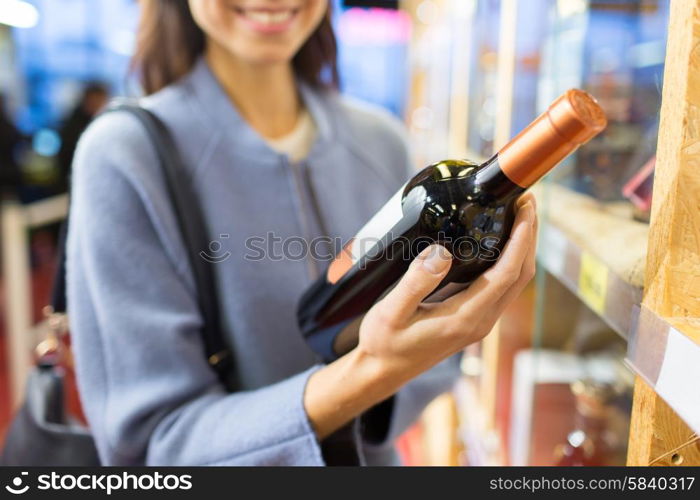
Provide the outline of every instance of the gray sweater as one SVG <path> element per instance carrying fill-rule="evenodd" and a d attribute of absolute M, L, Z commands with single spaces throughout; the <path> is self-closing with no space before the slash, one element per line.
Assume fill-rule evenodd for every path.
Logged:
<path fill-rule="evenodd" d="M 226 338 L 234 353 L 241 391 L 227 394 L 204 358 L 199 331 L 201 324 L 193 278 L 153 150 L 137 120 L 121 112 L 97 118 L 81 139 L 75 158 L 68 251 L 68 297 L 79 388 L 86 414 L 105 465 L 324 465 L 320 448 L 303 406 L 303 394 L 309 375 L 321 365 L 299 334 L 294 311 L 300 295 L 326 265 L 323 258 L 278 258 L 285 243 L 290 254 L 298 251 L 289 238 L 309 240 L 323 235 L 347 241 L 410 175 L 411 169 L 401 125 L 382 111 L 300 85 L 302 97 L 318 128 L 318 137 L 307 160 L 295 165 L 272 150 L 243 120 L 202 59 L 190 73 L 179 82 L 141 101 L 171 129 L 188 169 L 187 179 L 198 195 L 214 241 L 208 252 L 213 259 Z M 449 388 L 458 371 L 452 359 L 406 385 L 395 397 L 386 438 L 371 443 L 357 430 L 355 443 L 364 464 L 394 464 L 393 441 L 434 397 Z M 251 251 L 252 238 L 271 243 L 273 252 Z"/>

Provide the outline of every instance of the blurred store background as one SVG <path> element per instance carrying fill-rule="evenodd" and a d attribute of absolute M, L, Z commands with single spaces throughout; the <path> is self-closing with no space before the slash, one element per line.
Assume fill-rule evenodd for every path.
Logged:
<path fill-rule="evenodd" d="M 634 372 L 624 361 L 633 308 L 639 305 L 644 284 L 649 215 L 671 4 L 668 0 L 333 0 L 342 92 L 383 106 L 406 123 L 418 166 L 447 157 L 487 159 L 567 88 L 580 87 L 597 96 L 611 120 L 607 130 L 566 162 L 538 188 L 542 230 L 537 278 L 485 341 L 468 349 L 463 362 L 464 377 L 452 396 L 438 400 L 400 441 L 401 453 L 409 464 L 624 464 L 630 430 Z M 138 87 L 127 71 L 139 12 L 136 0 L 0 0 L 0 164 L 3 186 L 3 274 L 0 278 L 0 437 L 10 415 L 11 401 L 17 402 L 34 338 L 16 337 L 41 320 L 42 305 L 46 303 L 54 264 L 56 227 L 66 209 L 65 191 L 70 149 L 80 130 L 108 95 L 138 95 Z"/>
<path fill-rule="evenodd" d="M 1 0 L 0 5 L 0 88 L 5 116 L 17 129 L 24 140 L 15 151 L 15 156 L 21 159 L 23 174 L 30 182 L 23 185 L 22 196 L 27 201 L 45 196 L 65 186 L 60 181 L 62 159 L 59 154 L 65 140 L 62 128 L 74 122 L 74 129 L 81 123 L 80 118 L 91 114 L 90 103 L 80 103 L 85 100 L 100 100 L 96 94 L 102 91 L 104 97 L 111 95 L 139 95 L 138 86 L 129 74 L 129 60 L 134 47 L 135 33 L 139 13 L 137 0 Z M 351 5 L 372 4 L 390 6 L 398 2 L 363 2 L 334 0 L 334 19 L 339 41 L 339 56 L 344 92 L 384 106 L 399 117 L 403 112 L 407 83 L 406 53 L 410 34 L 410 18 L 405 12 L 390 8 L 360 8 Z"/>

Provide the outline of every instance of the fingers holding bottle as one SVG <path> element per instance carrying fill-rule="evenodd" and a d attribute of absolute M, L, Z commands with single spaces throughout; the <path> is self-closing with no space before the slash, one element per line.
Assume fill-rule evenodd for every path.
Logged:
<path fill-rule="evenodd" d="M 510 237 L 496 263 L 482 274 L 470 287 L 446 300 L 443 304 L 455 308 L 463 308 L 468 303 L 478 308 L 488 308 L 495 304 L 523 279 L 523 272 L 530 270 L 523 265 L 533 255 L 534 249 L 536 215 L 532 201 L 526 199 L 524 203 L 517 211 Z"/>
<path fill-rule="evenodd" d="M 452 264 L 452 255 L 443 245 L 434 244 L 424 249 L 414 260 L 405 274 L 393 289 L 377 305 L 385 320 L 394 325 L 406 324 L 429 294 L 434 291 L 447 274 Z"/>

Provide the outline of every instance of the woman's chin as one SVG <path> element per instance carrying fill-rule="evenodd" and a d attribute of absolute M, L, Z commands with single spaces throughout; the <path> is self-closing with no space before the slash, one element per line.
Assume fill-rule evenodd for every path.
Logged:
<path fill-rule="evenodd" d="M 291 51 L 286 46 L 281 51 L 279 47 L 274 48 L 270 47 L 260 47 L 243 52 L 245 55 L 245 61 L 253 65 L 277 65 L 290 63 L 295 53 Z"/>

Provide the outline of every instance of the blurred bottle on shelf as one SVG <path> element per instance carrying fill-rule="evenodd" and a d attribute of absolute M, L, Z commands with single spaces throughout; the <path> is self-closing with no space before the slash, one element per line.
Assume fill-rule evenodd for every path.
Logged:
<path fill-rule="evenodd" d="M 580 150 L 576 157 L 569 161 L 569 170 L 561 169 L 552 179 L 579 192 L 604 202 L 620 202 L 627 198 L 622 192 L 622 188 L 655 152 L 657 137 L 655 125 L 660 107 L 669 9 L 669 3 L 661 0 L 631 0 L 618 2 L 581 2 L 579 8 L 567 6 L 570 2 L 555 2 L 556 9 L 544 38 L 538 95 L 539 106 L 564 86 L 576 85 L 595 95 L 609 118 L 609 125 L 605 132 Z M 644 221 L 644 211 L 636 208 L 635 217 Z"/>
<path fill-rule="evenodd" d="M 622 192 L 624 196 L 630 200 L 634 208 L 633 215 L 636 220 L 643 222 L 649 222 L 650 218 L 651 204 L 653 189 L 653 184 L 654 172 L 656 161 L 656 155 L 653 155 L 642 167 L 623 187 Z"/>
<path fill-rule="evenodd" d="M 576 399 L 575 427 L 568 435 L 566 441 L 555 448 L 556 466 L 596 466 L 619 465 L 618 461 L 620 454 L 620 443 L 611 425 L 611 415 L 615 410 L 612 404 L 618 393 L 615 387 L 608 383 L 596 382 L 590 379 L 581 379 L 571 384 L 571 389 Z"/>

